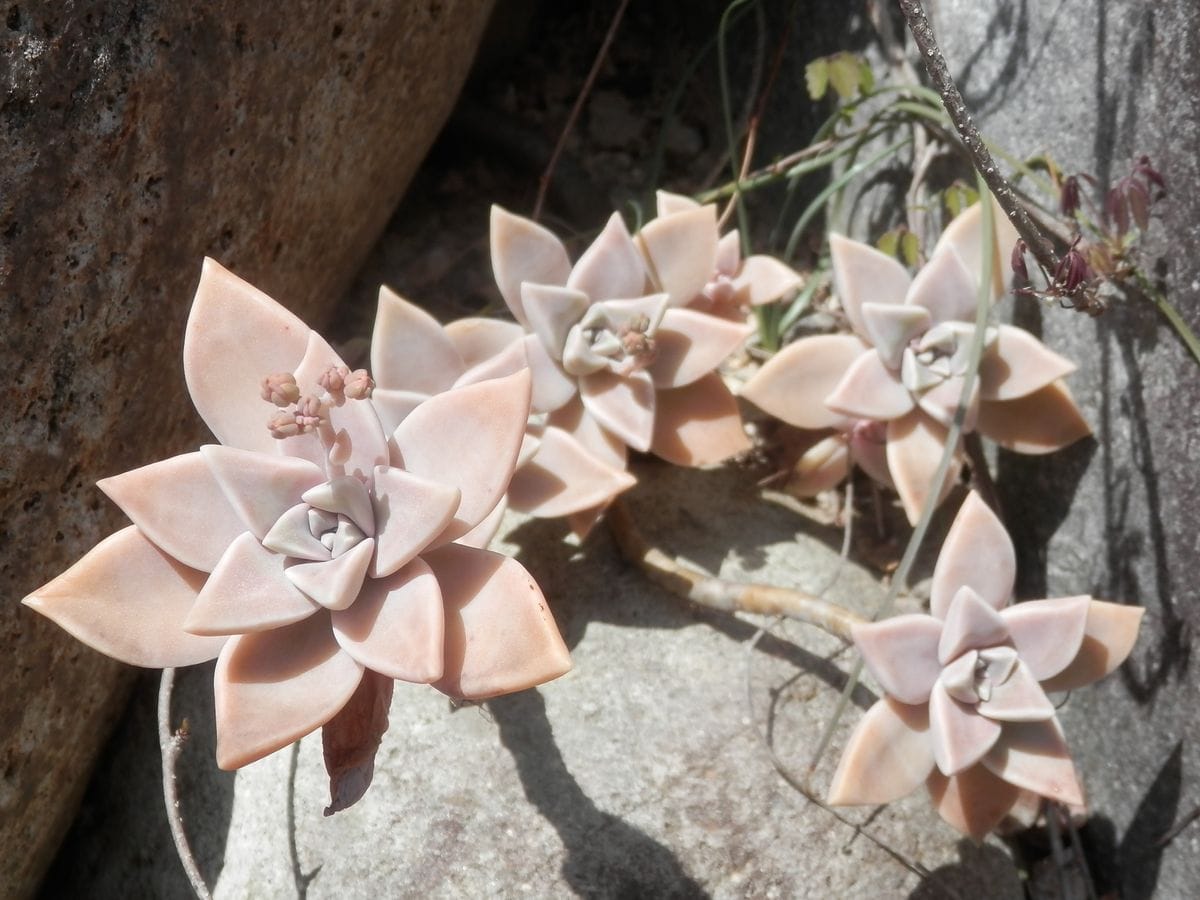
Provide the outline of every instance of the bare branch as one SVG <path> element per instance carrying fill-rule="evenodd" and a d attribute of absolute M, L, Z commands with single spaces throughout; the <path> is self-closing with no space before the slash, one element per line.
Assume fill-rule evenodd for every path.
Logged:
<path fill-rule="evenodd" d="M 194 892 L 200 900 L 211 900 L 211 894 L 198 868 L 186 837 L 179 805 L 175 767 L 187 734 L 185 726 L 176 731 L 171 729 L 171 700 L 176 670 L 172 668 L 165 668 L 161 675 L 157 714 L 162 767 L 162 784 L 166 812 L 177 853 Z"/>
<path fill-rule="evenodd" d="M 625 558 L 635 564 L 654 582 L 669 591 L 702 607 L 728 613 L 737 612 L 784 616 L 819 628 L 847 642 L 851 641 L 851 626 L 867 621 L 856 613 L 803 592 L 770 585 L 743 584 L 714 577 L 685 567 L 652 545 L 638 532 L 628 507 L 619 499 L 609 509 L 606 516 L 610 528 Z"/>

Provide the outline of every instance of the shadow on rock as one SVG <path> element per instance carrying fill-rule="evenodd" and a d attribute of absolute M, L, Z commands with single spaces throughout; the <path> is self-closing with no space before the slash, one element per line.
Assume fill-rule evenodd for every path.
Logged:
<path fill-rule="evenodd" d="M 708 897 L 707 893 L 687 874 L 671 850 L 619 818 L 597 808 L 568 769 L 554 738 L 543 699 L 537 689 L 490 700 L 487 705 L 499 728 L 500 739 L 513 756 L 527 798 L 555 828 L 567 854 L 562 869 L 564 879 L 578 895 L 586 897 L 620 898 L 655 897 L 688 898 Z"/>
<path fill-rule="evenodd" d="M 74 824 L 45 879 L 40 896 L 45 898 L 86 897 L 96 900 L 123 900 L 128 897 L 192 898 L 192 890 L 176 854 L 164 808 L 157 726 L 158 671 L 141 676 L 127 712 L 99 761 Z M 179 670 L 173 700 L 173 725 L 186 719 L 189 735 L 176 766 L 181 813 L 193 854 L 206 883 L 214 886 L 223 866 L 233 800 L 234 773 L 218 770 L 215 760 L 215 725 L 212 685 L 214 662 Z"/>
<path fill-rule="evenodd" d="M 908 900 L 943 900 L 960 897 L 1019 898 L 1024 897 L 1020 878 L 1011 858 L 996 846 L 978 845 L 965 838 L 957 843 L 960 861 L 934 869 L 908 896 Z"/>
<path fill-rule="evenodd" d="M 1116 829 L 1112 821 L 1102 816 L 1093 817 L 1079 832 L 1097 892 L 1101 894 L 1116 893 L 1124 900 L 1149 900 L 1154 897 L 1164 852 L 1174 837 L 1172 833 L 1178 811 L 1183 782 L 1182 741 L 1177 743 L 1162 765 L 1140 801 L 1124 836 L 1118 841 Z"/>

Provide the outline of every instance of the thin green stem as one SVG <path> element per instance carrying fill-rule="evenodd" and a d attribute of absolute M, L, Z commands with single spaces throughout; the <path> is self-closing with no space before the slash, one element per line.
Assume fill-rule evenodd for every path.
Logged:
<path fill-rule="evenodd" d="M 1142 272 L 1134 270 L 1134 279 L 1140 292 L 1152 301 L 1160 313 L 1169 323 L 1183 342 L 1198 364 L 1200 364 L 1200 340 L 1182 317 L 1178 310 L 1167 300 L 1166 296 L 1152 285 Z"/>
<path fill-rule="evenodd" d="M 806 208 L 793 227 L 783 254 L 784 261 L 791 262 L 804 229 L 818 214 L 828 198 L 847 184 L 887 157 L 894 154 L 911 142 L 911 138 L 907 137 L 892 144 L 860 163 L 852 167 L 828 185 Z"/>
<path fill-rule="evenodd" d="M 728 147 L 728 155 L 733 181 L 737 186 L 741 175 L 738 149 L 739 143 L 735 134 L 730 94 L 726 49 L 726 34 L 731 14 L 739 8 L 758 0 L 733 0 L 722 15 L 719 26 L 717 42 L 719 78 L 723 117 Z M 734 193 L 743 255 L 749 255 L 749 222 L 741 190 L 736 188 Z"/>

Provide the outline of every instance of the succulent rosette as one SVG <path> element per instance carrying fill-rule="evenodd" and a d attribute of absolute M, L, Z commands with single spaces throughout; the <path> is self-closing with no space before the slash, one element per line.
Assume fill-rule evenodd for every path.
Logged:
<path fill-rule="evenodd" d="M 874 477 L 897 490 L 910 521 L 916 521 L 928 495 L 962 391 L 975 329 L 975 313 L 982 267 L 982 207 L 977 203 L 954 220 L 942 235 L 928 263 L 913 277 L 894 259 L 867 245 L 834 234 L 829 237 L 835 286 L 853 333 L 801 338 L 775 355 L 744 387 L 742 395 L 773 416 L 801 429 L 833 430 L 837 435 L 815 445 L 801 469 L 813 493 L 846 476 L 851 457 Z M 989 324 L 984 337 L 985 350 L 968 404 L 964 431 L 977 431 L 1012 451 L 1033 454 L 1055 451 L 1091 433 L 1063 380 L 1076 367 L 1022 329 L 1004 324 Z M 997 215 L 997 240 L 992 244 L 993 299 L 1006 293 L 1005 272 L 1014 233 Z M 962 465 L 957 447 L 954 466 Z"/>
<path fill-rule="evenodd" d="M 750 308 L 773 302 L 800 288 L 804 282 L 795 271 L 774 257 L 758 254 L 743 258 L 738 229 L 719 236 L 715 205 L 703 205 L 681 195 L 660 191 L 656 194 L 657 216 L 643 227 L 634 238 L 653 278 L 668 291 L 674 303 L 739 322 L 745 322 Z"/>
<path fill-rule="evenodd" d="M 687 279 L 673 272 L 655 282 L 619 214 L 614 214 L 596 239 L 572 266 L 565 247 L 550 231 L 533 222 L 493 206 L 491 222 L 491 254 L 496 281 L 507 306 L 527 333 L 520 342 L 534 376 L 532 410 L 549 414 L 548 423 L 567 431 L 598 457 L 624 468 L 627 447 L 655 454 L 674 464 L 697 466 L 719 461 L 748 448 L 735 399 L 714 370 L 748 336 L 747 326 L 684 307 L 712 274 L 707 262 Z"/>
<path fill-rule="evenodd" d="M 1049 692 L 1074 690 L 1105 676 L 1123 662 L 1135 644 L 1143 609 L 1080 596 L 1028 601 L 1009 606 L 1015 578 L 1015 553 L 1003 525 L 976 493 L 970 493 L 958 513 L 936 563 L 932 581 L 930 615 L 911 614 L 853 627 L 853 639 L 885 696 L 870 708 L 851 736 L 833 779 L 828 798 L 832 804 L 881 804 L 901 798 L 925 782 L 940 816 L 959 830 L 979 840 L 1009 816 L 1036 808 L 1039 797 L 1081 807 L 1085 800 Z"/>
<path fill-rule="evenodd" d="M 414 408 L 399 426 L 386 432 L 367 397 L 372 386 L 366 372 L 350 372 L 323 338 L 272 299 L 207 259 L 186 328 L 183 366 L 196 409 L 220 442 L 103 480 L 98 485 L 133 521 L 24 601 L 97 650 L 133 665 L 170 668 L 215 659 L 217 763 L 226 770 L 244 766 L 324 726 L 327 762 L 357 758 L 368 770 L 379 738 L 379 698 L 385 720 L 392 679 L 432 685 L 455 698 L 484 698 L 533 686 L 567 671 L 570 659 L 537 585 L 512 559 L 456 542 L 486 519 L 501 499 L 518 456 L 528 410 L 530 377 L 525 371 L 440 394 Z"/>
<path fill-rule="evenodd" d="M 478 318 L 461 320 L 442 326 L 426 312 L 385 287 L 381 289 L 371 348 L 371 368 L 377 383 L 371 398 L 386 429 L 394 429 L 427 398 L 497 372 L 491 360 L 526 334 L 515 322 Z M 594 455 L 569 433 L 548 423 L 528 423 L 517 465 L 507 492 L 507 505 L 520 512 L 539 517 L 569 516 L 607 503 L 636 482 L 625 470 Z M 502 500 L 482 524 L 458 541 L 485 546 L 497 527 L 506 505 Z M 526 362 L 517 355 L 512 361 L 523 368 Z"/>

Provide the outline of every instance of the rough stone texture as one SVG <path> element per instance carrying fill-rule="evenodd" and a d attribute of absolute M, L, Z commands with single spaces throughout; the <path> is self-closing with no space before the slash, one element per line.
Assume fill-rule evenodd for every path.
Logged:
<path fill-rule="evenodd" d="M 76 559 L 121 518 L 92 486 L 95 479 L 191 447 L 202 439 L 201 426 L 187 401 L 179 362 L 181 333 L 203 254 L 212 255 L 319 324 L 371 245 L 453 104 L 491 4 L 475 1 L 289 3 L 285 14 L 271 5 L 80 0 L 75 2 L 5 4 L 0 38 L 0 376 L 9 410 L 0 429 L 0 684 L 0 895 L 31 893 L 72 815 L 95 754 L 111 727 L 125 681 L 122 671 L 17 604 L 20 598 Z"/>
<path fill-rule="evenodd" d="M 1197 722 L 1200 674 L 1191 657 L 1200 624 L 1200 590 L 1194 569 L 1200 554 L 1200 484 L 1195 476 L 1200 434 L 1200 368 L 1151 305 L 1118 299 L 1108 314 L 1094 321 L 1063 311 L 1019 303 L 1015 317 L 1081 365 L 1070 383 L 1095 429 L 1095 443 L 1042 461 L 1000 454 L 999 483 L 1011 530 L 1018 541 L 1022 596 L 1091 592 L 1147 607 L 1144 632 L 1130 662 L 1105 683 L 1072 697 L 1063 715 L 1098 815 L 1086 832 L 1099 878 L 1127 898 L 1196 896 L 1200 889 L 1200 826 L 1194 822 L 1164 848 L 1157 842 L 1200 805 L 1200 727 Z M 1159 279 L 1191 328 L 1200 329 L 1200 15 L 1195 3 L 1090 2 L 980 4 L 959 0 L 938 3 L 938 37 L 985 134 L 1017 154 L 1050 153 L 1066 171 L 1088 171 L 1105 184 L 1120 178 L 1140 154 L 1148 154 L 1166 178 L 1170 195 L 1161 206 L 1144 268 Z"/>

